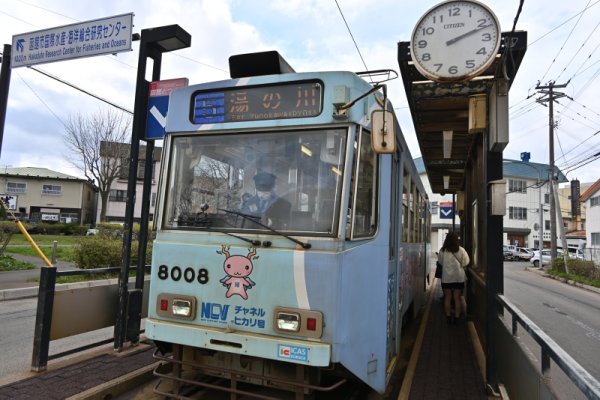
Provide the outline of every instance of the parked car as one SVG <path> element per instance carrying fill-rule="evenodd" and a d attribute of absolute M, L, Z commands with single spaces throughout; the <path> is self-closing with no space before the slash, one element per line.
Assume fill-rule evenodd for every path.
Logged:
<path fill-rule="evenodd" d="M 529 261 L 533 256 L 533 252 L 525 248 L 519 247 L 517 247 L 514 253 L 517 259 L 524 261 Z"/>
<path fill-rule="evenodd" d="M 549 249 L 545 249 L 543 250 L 542 251 L 542 265 L 550 265 L 551 263 L 551 250 Z M 533 265 L 536 269 L 540 267 L 540 260 L 539 249 L 538 251 L 534 251 L 534 253 L 530 260 Z M 557 256 L 562 256 L 562 251 L 558 249 L 557 250 Z"/>
<path fill-rule="evenodd" d="M 503 257 L 504 261 L 511 261 L 515 259 L 515 255 L 512 250 L 509 249 L 507 245 L 503 245 Z"/>

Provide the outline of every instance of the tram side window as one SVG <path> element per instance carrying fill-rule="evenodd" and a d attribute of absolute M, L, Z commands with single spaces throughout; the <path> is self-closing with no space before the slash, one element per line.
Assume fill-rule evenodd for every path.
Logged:
<path fill-rule="evenodd" d="M 405 165 L 403 179 L 402 211 L 402 242 L 409 242 L 410 216 L 410 212 L 409 201 L 411 190 L 411 180 L 409 175 L 408 170 Z"/>
<path fill-rule="evenodd" d="M 375 233 L 377 223 L 376 219 L 377 211 L 376 205 L 377 183 L 377 157 L 372 148 L 370 135 L 367 131 L 362 131 L 358 152 L 358 163 L 355 171 L 355 196 L 352 197 L 355 199 L 353 234 L 353 238 L 373 236 Z"/>

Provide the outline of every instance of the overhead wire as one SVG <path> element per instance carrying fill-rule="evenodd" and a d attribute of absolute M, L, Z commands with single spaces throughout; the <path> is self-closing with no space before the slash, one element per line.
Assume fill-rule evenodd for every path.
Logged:
<path fill-rule="evenodd" d="M 361 60 L 366 71 L 370 70 L 367 66 L 365 61 L 352 32 L 345 17 L 337 0 L 334 0 L 336 5 L 343 20 L 352 40 Z"/>
<path fill-rule="evenodd" d="M 540 81 L 543 81 L 558 57 L 561 53 L 564 48 L 564 47 L 570 38 L 576 27 L 578 26 L 579 22 L 583 16 L 583 10 L 579 15 L 579 16 L 578 20 L 577 20 L 561 46 L 558 51 L 554 58 L 548 67 L 548 68 L 544 74 Z M 588 3 L 584 9 L 584 12 L 589 6 L 589 4 L 591 0 L 588 0 Z"/>

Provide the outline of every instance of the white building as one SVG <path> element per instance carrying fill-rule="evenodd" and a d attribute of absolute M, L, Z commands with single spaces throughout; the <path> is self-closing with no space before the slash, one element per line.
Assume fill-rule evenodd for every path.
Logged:
<path fill-rule="evenodd" d="M 503 220 L 504 232 L 504 243 L 516 245 L 520 247 L 538 248 L 540 236 L 540 203 L 543 209 L 542 228 L 544 247 L 550 247 L 550 197 L 548 179 L 549 165 L 517 160 L 503 160 L 503 175 L 506 182 L 506 213 Z M 453 202 L 453 195 L 432 193 L 427 178 L 422 158 L 416 158 L 415 163 L 427 192 L 432 208 L 432 226 L 431 247 L 435 251 L 441 247 L 446 234 L 450 230 L 460 228 L 460 219 L 454 215 Z M 557 169 L 559 183 L 564 183 L 568 179 Z M 560 231 L 557 224 L 557 243 L 560 243 L 559 238 Z"/>
<path fill-rule="evenodd" d="M 586 246 L 585 253 L 586 259 L 592 258 L 597 264 L 600 264 L 600 178 L 581 196 L 580 201 L 585 204 L 586 210 Z"/>

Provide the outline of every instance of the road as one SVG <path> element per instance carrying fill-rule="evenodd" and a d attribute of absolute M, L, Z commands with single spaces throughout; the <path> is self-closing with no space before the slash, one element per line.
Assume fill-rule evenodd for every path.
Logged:
<path fill-rule="evenodd" d="M 504 281 L 505 295 L 538 326 L 594 377 L 600 381 L 600 365 L 597 361 L 600 357 L 600 294 L 569 285 L 559 281 L 545 277 L 531 268 L 531 263 L 523 262 L 504 262 Z M 531 350 L 530 357 L 535 360 L 535 365 L 539 367 L 540 350 L 536 342 L 524 340 Z M 559 367 L 552 364 L 552 372 L 555 385 L 562 388 L 568 386 L 566 378 L 558 376 Z M 519 337 L 528 335 L 524 329 L 519 329 Z M 569 398 L 579 398 L 573 393 L 568 393 Z"/>

